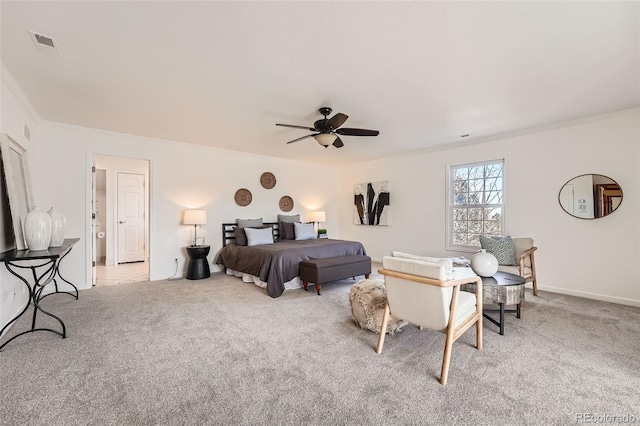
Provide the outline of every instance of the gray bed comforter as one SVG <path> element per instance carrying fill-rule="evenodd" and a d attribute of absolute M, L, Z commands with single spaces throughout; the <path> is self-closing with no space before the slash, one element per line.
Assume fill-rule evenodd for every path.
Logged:
<path fill-rule="evenodd" d="M 217 257 L 216 263 L 233 270 L 257 276 L 263 281 L 267 283 L 266 291 L 272 297 L 279 297 L 285 290 L 284 284 L 299 275 L 299 263 L 305 260 L 334 257 L 343 255 L 366 254 L 364 247 L 360 242 L 330 239 L 298 240 L 281 240 L 273 244 L 254 246 L 239 246 L 233 243 L 224 246 Z"/>

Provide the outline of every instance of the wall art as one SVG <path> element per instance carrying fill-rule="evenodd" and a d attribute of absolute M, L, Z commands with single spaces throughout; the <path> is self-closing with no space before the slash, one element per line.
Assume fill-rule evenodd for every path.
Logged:
<path fill-rule="evenodd" d="M 354 223 L 362 225 L 389 225 L 389 212 L 390 198 L 388 180 L 368 183 L 356 184 L 354 190 Z"/>
<path fill-rule="evenodd" d="M 283 196 L 279 201 L 279 206 L 282 212 L 288 212 L 292 210 L 294 205 L 293 199 L 289 196 Z"/>
<path fill-rule="evenodd" d="M 241 188 L 236 191 L 234 198 L 237 205 L 242 206 L 246 206 L 250 204 L 252 200 L 252 196 L 251 192 L 247 189 L 245 188 Z"/>
<path fill-rule="evenodd" d="M 276 184 L 276 180 L 275 175 L 269 172 L 266 172 L 262 174 L 260 178 L 260 182 L 263 188 L 268 189 L 272 189 Z"/>

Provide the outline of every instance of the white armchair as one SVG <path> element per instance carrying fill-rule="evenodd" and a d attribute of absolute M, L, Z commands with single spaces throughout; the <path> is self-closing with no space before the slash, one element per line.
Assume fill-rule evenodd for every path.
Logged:
<path fill-rule="evenodd" d="M 408 258 L 385 256 L 383 260 L 383 268 L 377 271 L 384 276 L 387 295 L 387 300 L 376 353 L 380 354 L 384 343 L 388 319 L 391 312 L 394 317 L 401 318 L 416 325 L 445 333 L 446 337 L 440 381 L 444 386 L 447 381 L 452 345 L 472 325 L 476 324 L 476 347 L 482 350 L 482 280 L 469 268 L 452 268 L 451 260 L 439 260 L 432 258 L 422 258 L 415 256 Z M 476 294 L 460 291 L 460 285 L 474 283 L 477 289 Z"/>
<path fill-rule="evenodd" d="M 517 275 L 525 279 L 525 284 L 531 281 L 533 288 L 533 294 L 537 297 L 537 288 L 535 264 L 534 253 L 537 249 L 534 245 L 534 240 L 529 237 L 512 237 L 515 248 L 515 255 L 518 262 L 518 266 L 511 266 L 499 265 L 498 270 L 501 271 Z"/>

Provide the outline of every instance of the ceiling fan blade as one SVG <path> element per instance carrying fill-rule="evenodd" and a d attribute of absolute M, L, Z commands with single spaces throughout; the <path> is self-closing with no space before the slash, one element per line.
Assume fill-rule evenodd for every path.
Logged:
<path fill-rule="evenodd" d="M 319 133 L 314 133 L 316 134 L 311 134 L 295 139 L 288 142 L 286 143 L 288 144 L 296 142 L 307 138 L 312 137 L 318 134 Z"/>
<path fill-rule="evenodd" d="M 348 128 L 341 128 L 343 129 L 339 129 L 335 130 L 335 133 L 342 135 L 357 136 L 377 136 L 379 135 L 379 131 L 375 130 L 364 129 Z"/>
<path fill-rule="evenodd" d="M 337 137 L 333 144 L 334 147 L 339 148 L 343 147 L 344 145 L 344 144 L 339 137 Z"/>
<path fill-rule="evenodd" d="M 286 124 L 281 124 L 277 123 L 276 126 L 281 126 L 286 127 L 303 129 L 311 131 L 315 131 L 315 129 L 307 126 L 292 125 Z"/>
<path fill-rule="evenodd" d="M 341 113 L 337 113 L 337 114 L 327 121 L 326 125 L 332 127 L 330 128 L 336 129 L 342 125 L 348 119 L 347 115 Z"/>

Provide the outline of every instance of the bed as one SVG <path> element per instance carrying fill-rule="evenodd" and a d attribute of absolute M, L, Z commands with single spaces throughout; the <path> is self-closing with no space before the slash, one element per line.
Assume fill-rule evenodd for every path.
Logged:
<path fill-rule="evenodd" d="M 286 240 L 279 238 L 279 224 L 275 222 L 268 222 L 263 225 L 272 227 L 275 243 L 251 246 L 243 246 L 235 243 L 234 223 L 222 223 L 222 230 L 223 246 L 216 259 L 216 263 L 224 267 L 227 274 L 239 276 L 245 281 L 251 281 L 265 288 L 267 293 L 274 298 L 281 296 L 286 288 L 300 287 L 298 279 L 300 261 L 356 254 L 366 255 L 364 247 L 360 242 L 330 239 Z"/>

